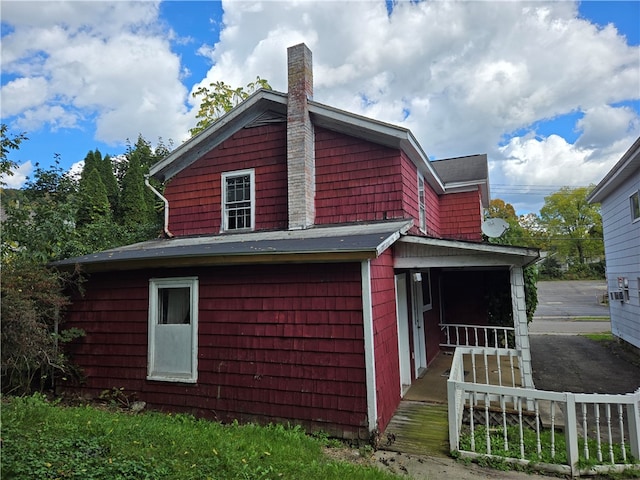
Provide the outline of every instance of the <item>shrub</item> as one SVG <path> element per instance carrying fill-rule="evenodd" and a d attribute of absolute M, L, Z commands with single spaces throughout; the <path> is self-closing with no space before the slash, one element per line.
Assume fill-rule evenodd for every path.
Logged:
<path fill-rule="evenodd" d="M 63 294 L 64 278 L 59 274 L 41 265 L 28 260 L 20 256 L 5 257 L 0 287 L 2 307 L 1 316 L 2 327 L 1 336 L 2 347 L 1 354 L 1 369 L 2 389 L 4 393 L 26 394 L 34 390 L 42 390 L 51 384 L 55 373 L 70 373 L 72 369 L 68 360 L 58 348 L 59 343 L 68 341 L 82 334 L 77 328 L 60 332 L 58 322 L 61 312 L 68 303 L 67 297 Z"/>

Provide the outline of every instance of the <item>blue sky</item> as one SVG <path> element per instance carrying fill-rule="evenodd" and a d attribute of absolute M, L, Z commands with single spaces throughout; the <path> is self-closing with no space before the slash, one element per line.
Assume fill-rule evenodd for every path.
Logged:
<path fill-rule="evenodd" d="M 2 120 L 14 133 L 25 132 L 29 138 L 11 158 L 22 166 L 7 182 L 18 188 L 37 162 L 48 166 L 59 153 L 64 168 L 70 168 L 94 148 L 116 156 L 141 134 L 155 144 L 158 138 L 178 144 L 186 139 L 198 107 L 190 94 L 196 87 L 220 80 L 239 87 L 261 75 L 277 90 L 285 91 L 286 47 L 304 41 L 314 53 L 315 100 L 411 129 L 431 159 L 488 153 L 492 196 L 512 203 L 519 213 L 538 212 L 545 195 L 565 185 L 576 186 L 597 183 L 640 134 L 640 2 L 441 2 L 392 2 L 369 0 L 349 2 L 285 1 L 249 2 L 174 1 L 168 2 L 22 2 L 2 1 Z"/>

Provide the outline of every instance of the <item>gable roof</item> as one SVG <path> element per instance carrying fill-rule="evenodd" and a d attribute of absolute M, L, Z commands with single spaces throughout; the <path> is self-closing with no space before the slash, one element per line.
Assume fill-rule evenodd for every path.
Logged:
<path fill-rule="evenodd" d="M 156 239 L 73 258 L 52 262 L 52 266 L 64 269 L 72 268 L 76 265 L 82 265 L 85 271 L 104 271 L 131 270 L 159 266 L 163 267 L 225 265 L 243 263 L 323 262 L 334 261 L 359 261 L 377 257 L 408 231 L 413 223 L 410 219 L 375 223 L 317 227 L 301 230 L 296 230 L 240 233 L 224 235 Z"/>
<path fill-rule="evenodd" d="M 632 176 L 635 172 L 640 171 L 640 136 L 622 157 L 597 185 L 592 192 L 588 195 L 587 199 L 589 203 L 600 203 L 612 193 L 625 181 Z"/>
<path fill-rule="evenodd" d="M 483 203 L 489 204 L 489 199 L 488 163 L 486 154 L 475 155 L 443 159 L 431 162 L 431 164 L 445 185 L 446 191 L 451 193 L 468 190 L 471 187 L 480 186 L 483 198 Z"/>
<path fill-rule="evenodd" d="M 488 202 L 488 172 L 485 165 L 484 172 L 477 164 L 482 161 L 486 162 L 486 155 L 478 155 L 449 160 L 460 167 L 452 169 L 446 180 L 442 178 L 435 165 L 428 157 L 413 135 L 408 129 L 345 111 L 313 101 L 309 101 L 309 111 L 313 124 L 326 129 L 342 133 L 388 147 L 402 150 L 413 162 L 436 193 L 441 194 L 473 186 L 479 186 L 483 194 L 483 201 Z M 248 98 L 197 135 L 181 145 L 150 169 L 150 175 L 160 181 L 165 182 L 193 163 L 205 154 L 229 138 L 238 131 L 244 128 L 268 122 L 286 121 L 288 96 L 284 93 L 261 89 L 254 93 Z M 469 176 L 469 166 L 473 175 L 473 180 Z M 456 174 L 461 174 L 462 178 L 455 178 Z"/>

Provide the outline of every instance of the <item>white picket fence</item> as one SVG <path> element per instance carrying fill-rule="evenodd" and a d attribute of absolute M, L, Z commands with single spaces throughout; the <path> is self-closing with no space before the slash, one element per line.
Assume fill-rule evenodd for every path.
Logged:
<path fill-rule="evenodd" d="M 640 468 L 630 463 L 640 460 L 640 389 L 634 393 L 622 395 L 563 393 L 520 388 L 518 352 L 512 349 L 469 347 L 457 347 L 454 354 L 448 384 L 449 435 L 451 451 L 458 451 L 462 456 L 473 457 L 487 455 L 500 457 L 516 463 L 534 463 L 551 471 L 574 476 L 594 474 L 604 471 L 618 471 L 629 467 Z M 560 435 L 564 437 L 565 451 L 561 453 L 557 446 Z M 595 464 L 600 464 L 583 469 L 578 466 Z M 464 446 L 460 443 L 464 436 L 468 440 Z"/>

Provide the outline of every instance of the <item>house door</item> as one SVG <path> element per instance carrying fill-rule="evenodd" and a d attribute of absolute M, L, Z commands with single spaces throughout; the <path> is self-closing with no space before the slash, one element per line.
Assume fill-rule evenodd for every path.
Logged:
<path fill-rule="evenodd" d="M 422 280 L 422 274 L 413 273 L 411 276 L 412 292 L 412 306 L 414 351 L 415 375 L 417 378 L 427 366 L 426 344 L 423 305 Z"/>
<path fill-rule="evenodd" d="M 398 333 L 399 363 L 401 387 L 401 396 L 403 396 L 411 385 L 412 378 L 411 371 L 411 357 L 409 327 L 410 323 L 409 318 L 409 312 L 407 300 L 407 283 L 405 274 L 395 275 L 397 327 Z"/>

